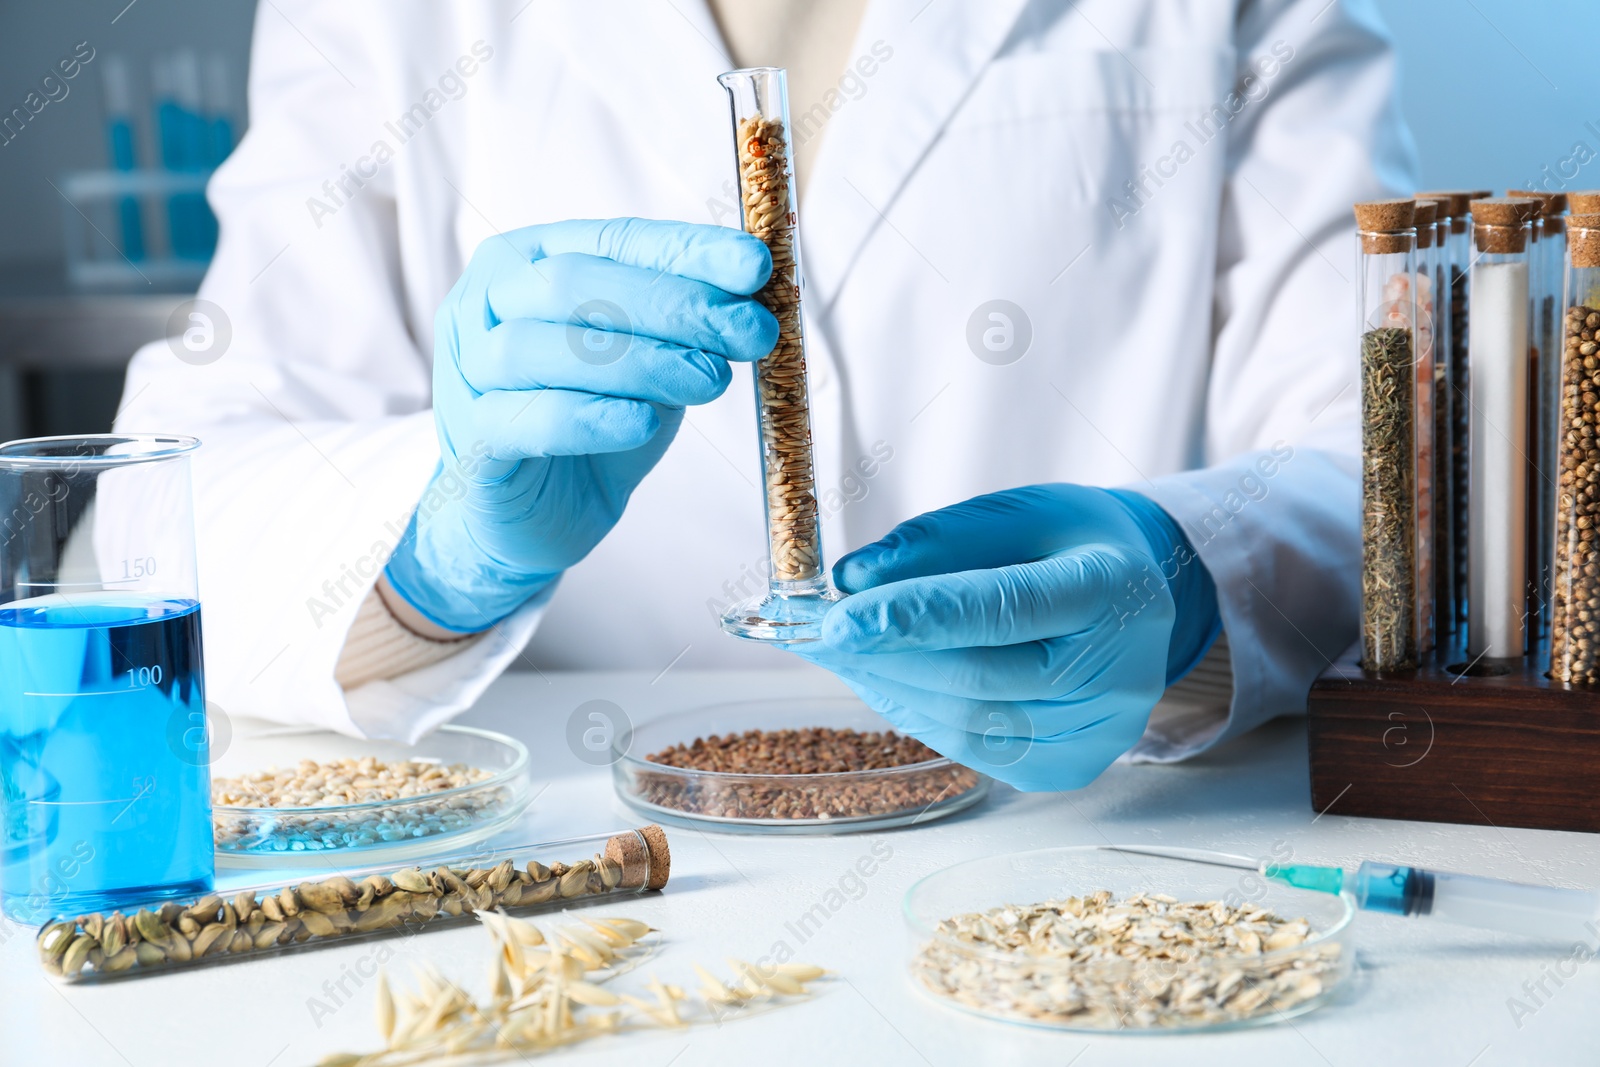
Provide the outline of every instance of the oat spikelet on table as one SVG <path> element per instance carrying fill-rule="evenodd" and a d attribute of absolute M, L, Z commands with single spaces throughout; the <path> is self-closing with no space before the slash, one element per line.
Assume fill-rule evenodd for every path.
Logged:
<path fill-rule="evenodd" d="M 429 965 L 416 969 L 414 988 L 396 993 L 382 973 L 375 989 L 376 1024 L 385 1048 L 368 1054 L 340 1053 L 324 1058 L 319 1067 L 410 1067 L 414 1065 L 461 1064 L 523 1058 L 607 1034 L 719 1022 L 735 1013 L 773 1007 L 809 995 L 809 986 L 827 973 L 809 964 L 787 963 L 762 967 L 730 959 L 735 977 L 722 980 L 700 965 L 694 966 L 701 985 L 692 992 L 651 975 L 638 992 L 613 991 L 607 984 L 641 965 L 654 948 L 653 927 L 634 919 L 577 917 L 580 921 L 547 928 L 497 911 L 478 911 L 477 916 L 493 939 L 488 997 L 480 1002 Z"/>

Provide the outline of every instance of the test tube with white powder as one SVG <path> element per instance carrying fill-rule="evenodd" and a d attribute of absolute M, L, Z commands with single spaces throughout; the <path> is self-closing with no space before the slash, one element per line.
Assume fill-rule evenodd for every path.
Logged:
<path fill-rule="evenodd" d="M 1527 579 L 1527 477 L 1529 338 L 1529 202 L 1506 198 L 1489 198 L 1472 201 L 1473 242 L 1477 253 L 1470 275 L 1470 516 L 1467 656 L 1472 660 L 1517 658 L 1526 651 Z"/>

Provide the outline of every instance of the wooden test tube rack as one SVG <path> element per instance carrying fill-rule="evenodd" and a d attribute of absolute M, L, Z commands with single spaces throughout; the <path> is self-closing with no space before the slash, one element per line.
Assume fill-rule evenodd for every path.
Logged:
<path fill-rule="evenodd" d="M 1481 664 L 1468 674 L 1452 673 L 1468 659 L 1459 646 L 1443 648 L 1418 670 L 1380 674 L 1361 669 L 1354 647 L 1316 681 L 1309 694 L 1308 721 L 1312 803 L 1315 811 L 1345 815 L 1498 826 L 1600 832 L 1600 689 L 1571 686 L 1545 677 L 1546 650 L 1510 664 Z"/>

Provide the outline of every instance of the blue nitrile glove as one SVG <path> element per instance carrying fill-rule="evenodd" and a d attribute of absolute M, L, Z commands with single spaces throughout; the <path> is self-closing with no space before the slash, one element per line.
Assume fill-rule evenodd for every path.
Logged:
<path fill-rule="evenodd" d="M 982 496 L 903 522 L 885 537 L 839 560 L 833 581 L 849 595 L 827 612 L 821 642 L 788 646 L 790 650 L 835 672 L 896 728 L 945 755 L 1028 791 L 1071 789 L 1086 785 L 1137 742 L 1162 691 L 1198 663 L 1221 629 L 1214 583 L 1176 523 L 1155 503 L 1134 492 L 1057 484 L 1031 486 Z"/>
<path fill-rule="evenodd" d="M 434 408 L 443 461 L 384 573 L 395 591 L 433 623 L 458 633 L 483 630 L 546 589 L 564 570 L 585 556 L 617 522 L 631 493 L 666 450 L 681 422 L 685 405 L 708 403 L 722 393 L 732 378 L 728 360 L 753 361 L 769 353 L 779 335 L 776 319 L 750 297 L 770 276 L 770 255 L 762 241 L 731 228 L 637 219 L 563 222 L 511 231 L 484 241 L 443 303 L 435 321 Z"/>

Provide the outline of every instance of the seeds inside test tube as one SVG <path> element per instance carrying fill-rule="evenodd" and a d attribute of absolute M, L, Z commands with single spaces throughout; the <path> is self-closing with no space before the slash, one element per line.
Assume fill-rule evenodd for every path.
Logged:
<path fill-rule="evenodd" d="M 729 94 L 743 229 L 767 245 L 772 263 L 770 279 L 753 297 L 774 315 L 780 330 L 772 351 L 754 365 L 755 396 L 760 444 L 769 564 L 769 586 L 762 594 L 729 608 L 721 617 L 722 629 L 743 638 L 792 642 L 820 639 L 822 617 L 839 595 L 829 584 L 820 546 L 820 526 L 801 299 L 800 241 L 789 131 L 786 73 L 778 68 L 755 68 L 724 73 L 719 80 Z"/>
<path fill-rule="evenodd" d="M 817 499 L 814 490 L 812 439 L 801 323 L 800 282 L 795 253 L 797 226 L 789 209 L 791 172 L 787 134 L 782 119 L 758 114 L 738 119 L 736 140 L 746 231 L 766 243 L 774 266 L 769 281 L 755 296 L 778 320 L 780 336 L 772 352 L 755 365 L 758 413 L 762 437 L 773 575 L 778 581 L 806 581 L 819 575 Z"/>

